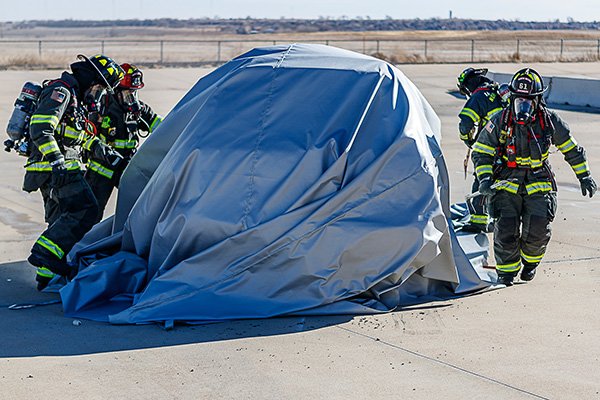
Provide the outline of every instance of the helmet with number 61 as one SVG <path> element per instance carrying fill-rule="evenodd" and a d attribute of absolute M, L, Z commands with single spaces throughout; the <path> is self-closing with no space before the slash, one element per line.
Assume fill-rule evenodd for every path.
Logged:
<path fill-rule="evenodd" d="M 526 125 L 531 122 L 536 111 L 538 110 L 542 100 L 542 94 L 548 89 L 544 86 L 542 77 L 534 70 L 530 68 L 524 68 L 514 74 L 509 85 L 510 94 L 510 101 L 513 113 L 513 119 L 517 124 Z"/>

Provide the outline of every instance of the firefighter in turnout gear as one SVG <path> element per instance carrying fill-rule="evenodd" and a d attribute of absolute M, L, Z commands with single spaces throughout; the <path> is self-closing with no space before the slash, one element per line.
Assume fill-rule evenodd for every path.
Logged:
<path fill-rule="evenodd" d="M 529 281 L 534 278 L 536 269 L 544 255 L 551 236 L 551 223 L 556 213 L 556 182 L 548 160 L 550 146 L 555 145 L 570 165 L 579 181 L 583 195 L 593 196 L 597 188 L 589 169 L 584 150 L 571 135 L 568 125 L 553 111 L 547 109 L 542 95 L 546 89 L 540 75 L 532 69 L 526 67 L 515 74 L 510 83 L 511 98 L 510 105 L 501 112 L 494 115 L 485 126 L 473 148 L 473 159 L 480 184 L 479 192 L 487 197 L 488 210 L 491 217 L 496 219 L 494 231 L 494 249 L 499 283 L 510 286 L 521 269 L 520 280 Z M 491 187 L 496 184 L 495 190 Z"/>
<path fill-rule="evenodd" d="M 156 129 L 162 120 L 149 106 L 138 99 L 138 90 L 144 87 L 143 74 L 135 65 L 129 64 L 120 65 L 126 74 L 113 94 L 105 94 L 101 101 L 99 115 L 95 118 L 99 138 L 120 153 L 124 159 L 116 168 L 108 163 L 104 159 L 93 154 L 89 156 L 85 178 L 94 193 L 99 205 L 96 219 L 96 223 L 102 219 L 105 208 L 114 188 L 118 187 L 120 178 L 129 161 L 133 156 L 141 139 Z"/>
<path fill-rule="evenodd" d="M 465 170 L 465 179 L 471 149 L 484 125 L 493 114 L 503 109 L 508 97 L 508 87 L 502 88 L 486 76 L 488 69 L 480 69 L 468 68 L 459 75 L 457 85 L 461 94 L 467 97 L 467 101 L 459 114 L 459 128 L 460 138 L 464 141 L 468 148 L 464 166 Z M 470 214 L 469 223 L 463 226 L 461 230 L 476 233 L 488 231 L 488 215 L 486 211 L 483 196 L 475 196 L 467 201 Z M 475 174 L 471 193 L 477 192 L 479 188 L 479 182 Z"/>
<path fill-rule="evenodd" d="M 40 190 L 44 201 L 45 217 L 48 227 L 33 245 L 28 262 L 38 268 L 37 282 L 39 291 L 43 289 L 55 274 L 69 276 L 72 268 L 65 262 L 65 256 L 93 225 L 97 211 L 97 202 L 89 186 L 82 177 L 80 149 L 84 148 L 113 163 L 120 161 L 120 156 L 90 133 L 91 124 L 85 118 L 84 103 L 92 107 L 95 99 L 106 89 L 112 90 L 122 78 L 123 72 L 119 65 L 109 58 L 99 55 L 89 58 L 79 54 L 79 61 L 70 65 L 72 73 L 64 71 L 59 79 L 44 82 L 36 108 L 31 117 L 29 128 L 31 153 L 27 161 L 23 189 L 28 192 Z"/>

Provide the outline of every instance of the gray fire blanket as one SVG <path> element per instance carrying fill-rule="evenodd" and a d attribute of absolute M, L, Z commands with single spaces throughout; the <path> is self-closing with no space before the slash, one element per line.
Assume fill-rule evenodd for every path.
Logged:
<path fill-rule="evenodd" d="M 195 323 L 288 315 L 358 314 L 384 312 L 405 305 L 471 293 L 489 286 L 460 246 L 449 221 L 448 175 L 440 147 L 440 120 L 416 87 L 396 67 L 377 59 L 328 46 L 304 44 L 257 48 L 228 62 L 197 82 L 140 148 L 122 177 L 115 216 L 96 226 L 69 254 L 70 262 L 79 265 L 79 274 L 60 291 L 66 316 L 121 323 L 182 321 Z"/>

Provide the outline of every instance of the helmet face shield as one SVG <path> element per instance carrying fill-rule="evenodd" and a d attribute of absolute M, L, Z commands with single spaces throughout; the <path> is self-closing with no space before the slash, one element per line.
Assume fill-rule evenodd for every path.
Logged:
<path fill-rule="evenodd" d="M 536 105 L 535 99 L 522 97 L 513 97 L 512 103 L 514 119 L 517 124 L 528 124 L 532 120 Z"/>
<path fill-rule="evenodd" d="M 135 113 L 139 112 L 141 110 L 141 106 L 138 99 L 137 89 L 123 89 L 119 91 L 122 105 L 130 112 Z"/>
<path fill-rule="evenodd" d="M 95 84 L 86 91 L 83 102 L 85 107 L 87 111 L 91 113 L 99 111 L 100 107 L 100 101 L 102 97 L 106 92 L 106 88 L 100 84 Z"/>

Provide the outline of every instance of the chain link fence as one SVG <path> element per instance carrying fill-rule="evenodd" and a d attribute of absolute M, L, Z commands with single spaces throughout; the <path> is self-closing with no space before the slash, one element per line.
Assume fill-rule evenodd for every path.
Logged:
<path fill-rule="evenodd" d="M 72 62 L 79 53 L 89 55 L 101 53 L 115 59 L 147 66 L 186 66 L 219 65 L 255 47 L 290 44 L 294 41 L 260 39 L 240 40 L 83 40 L 0 40 L 0 68 L 5 69 L 13 67 L 26 68 L 42 67 L 47 68 L 55 67 L 61 68 Z M 598 61 L 600 57 L 600 39 L 413 39 L 409 40 L 377 39 L 349 40 L 333 39 L 331 40 L 301 40 L 305 43 L 318 43 L 346 49 L 384 59 L 393 63 L 455 63 L 478 62 L 551 62 L 562 61 L 567 62 Z"/>

